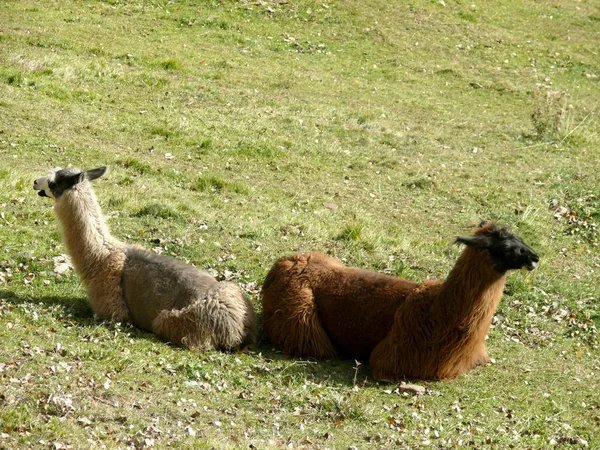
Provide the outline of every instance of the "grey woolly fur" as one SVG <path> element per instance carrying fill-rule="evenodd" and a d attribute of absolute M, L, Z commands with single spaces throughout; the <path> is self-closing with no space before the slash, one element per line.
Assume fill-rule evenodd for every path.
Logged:
<path fill-rule="evenodd" d="M 200 350 L 241 348 L 254 344 L 256 339 L 256 319 L 252 304 L 236 284 L 218 281 L 208 273 L 170 257 L 155 254 L 140 247 L 121 242 L 111 235 L 92 188 L 91 181 L 105 175 L 107 168 L 102 167 L 87 171 L 74 168 L 52 170 L 49 175 L 35 180 L 34 187 L 40 195 L 55 199 L 54 210 L 59 220 L 67 250 L 87 290 L 88 299 L 93 310 L 100 318 L 132 323 L 138 327 L 154 333 L 162 339 L 176 345 Z"/>

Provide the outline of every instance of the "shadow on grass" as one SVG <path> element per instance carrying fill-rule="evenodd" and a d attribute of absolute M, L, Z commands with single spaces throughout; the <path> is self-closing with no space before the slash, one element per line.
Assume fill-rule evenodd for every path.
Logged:
<path fill-rule="evenodd" d="M 90 325 L 94 323 L 93 312 L 90 307 L 85 298 L 79 297 L 43 296 L 39 297 L 21 296 L 11 291 L 5 289 L 0 291 L 0 297 L 8 303 L 15 305 L 26 304 L 42 304 L 45 306 L 56 306 L 60 307 L 67 317 L 77 324 L 82 325 Z"/>
<path fill-rule="evenodd" d="M 329 385 L 356 386 L 378 383 L 372 378 L 368 361 L 358 361 L 342 356 L 338 359 L 322 360 L 311 358 L 298 358 L 289 355 L 273 347 L 263 332 L 262 312 L 257 312 L 258 341 L 255 347 L 251 349 L 252 353 L 259 354 L 265 362 L 277 362 L 281 372 L 285 372 L 285 377 L 291 378 L 298 377 Z M 286 367 L 281 367 L 282 363 Z"/>
<path fill-rule="evenodd" d="M 332 386 L 338 386 L 351 387 L 355 385 L 360 387 L 366 384 L 373 384 L 377 382 L 370 376 L 370 370 L 368 362 L 362 361 L 357 365 L 356 360 L 346 359 L 318 360 L 313 358 L 295 358 L 273 348 L 267 340 L 263 339 L 256 347 L 251 350 L 256 353 L 261 353 L 264 362 L 277 362 L 278 369 L 284 377 L 289 379 L 300 378 L 307 380 Z"/>
<path fill-rule="evenodd" d="M 315 382 L 330 385 L 352 386 L 374 383 L 367 362 L 361 362 L 358 366 L 356 361 L 347 359 L 338 359 L 323 361 L 310 358 L 294 358 L 277 350 L 271 345 L 262 332 L 262 313 L 257 313 L 259 339 L 256 346 L 250 349 L 250 353 L 257 355 L 257 363 L 265 363 L 264 372 L 278 371 L 286 379 L 309 379 Z M 35 305 L 41 304 L 48 308 L 59 307 L 61 315 L 53 312 L 53 316 L 66 325 L 84 327 L 96 327 L 100 324 L 108 329 L 114 327 L 111 321 L 100 321 L 96 318 L 85 297 L 57 296 L 45 296 L 35 297 L 19 295 L 9 290 L 0 290 L 0 298 L 15 306 L 24 304 Z M 134 333 L 132 337 L 161 342 L 155 335 L 133 326 L 129 330 Z M 163 344 L 182 351 L 188 350 L 167 343 Z M 235 354 L 237 350 L 223 353 Z M 268 366 L 271 362 L 275 363 L 273 367 Z"/>
<path fill-rule="evenodd" d="M 113 328 L 113 323 L 109 321 L 102 321 L 96 318 L 90 306 L 85 297 L 45 296 L 35 297 L 18 295 L 12 291 L 0 289 L 0 298 L 13 305 L 20 305 L 24 304 L 37 305 L 41 304 L 48 308 L 54 307 L 58 307 L 63 314 L 57 316 L 54 313 L 55 318 L 67 325 L 85 327 L 95 327 L 101 325 L 109 329 Z M 152 334 L 133 326 L 131 328 L 136 337 L 158 341 L 158 339 Z"/>

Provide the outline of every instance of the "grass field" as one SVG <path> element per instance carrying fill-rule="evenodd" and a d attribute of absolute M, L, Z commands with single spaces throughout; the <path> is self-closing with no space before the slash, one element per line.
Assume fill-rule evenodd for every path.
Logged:
<path fill-rule="evenodd" d="M 0 448 L 316 448 L 600 448 L 600 356 L 598 330 L 600 323 L 600 120 L 600 4 L 596 1 L 367 1 L 89 1 L 6 0 L 0 6 Z M 537 271 L 511 273 L 487 343 L 493 362 L 450 382 L 420 382 L 427 390 L 421 397 L 401 394 L 397 385 L 374 382 L 365 363 L 290 359 L 264 341 L 247 353 L 196 353 L 174 348 L 130 326 L 95 320 L 77 275 L 59 262 L 65 251 L 51 204 L 32 190 L 33 180 L 57 165 L 90 168 L 109 164 L 111 172 L 94 185 L 115 236 L 185 260 L 241 285 L 252 297 L 260 316 L 259 289 L 275 259 L 300 250 L 321 250 L 354 265 L 418 280 L 446 276 L 459 253 L 454 237 L 468 234 L 484 218 L 509 227 L 539 253 L 542 263 Z"/>

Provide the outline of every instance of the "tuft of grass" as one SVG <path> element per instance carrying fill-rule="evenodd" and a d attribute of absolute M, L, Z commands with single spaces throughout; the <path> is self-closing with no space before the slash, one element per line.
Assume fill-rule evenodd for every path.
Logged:
<path fill-rule="evenodd" d="M 7 72 L 3 73 L 3 77 L 5 81 L 8 85 L 16 87 L 20 87 L 24 85 L 25 83 L 25 78 L 22 73 L 18 72 L 17 73 L 13 72 L 11 72 L 5 73 Z"/>
<path fill-rule="evenodd" d="M 458 17 L 466 21 L 471 22 L 477 22 L 477 18 L 476 17 L 473 13 L 464 11 L 459 11 L 458 13 Z"/>
<path fill-rule="evenodd" d="M 219 177 L 215 176 L 208 176 L 202 175 L 194 182 L 192 186 L 192 190 L 199 191 L 217 191 L 226 190 L 242 194 L 247 194 L 248 190 L 245 186 L 237 182 L 226 181 Z"/>
<path fill-rule="evenodd" d="M 262 159 L 271 160 L 279 158 L 282 154 L 281 150 L 272 144 L 264 142 L 240 142 L 235 150 L 235 155 L 255 159 Z"/>
<path fill-rule="evenodd" d="M 149 134 L 152 136 L 158 136 L 166 138 L 164 139 L 169 139 L 171 138 L 179 135 L 179 132 L 170 128 L 166 126 L 157 125 L 149 128 Z"/>
<path fill-rule="evenodd" d="M 164 69 L 168 71 L 173 71 L 180 70 L 182 67 L 182 63 L 175 59 L 168 59 L 160 62 L 160 66 Z"/>
<path fill-rule="evenodd" d="M 220 190 L 226 187 L 226 182 L 220 178 L 215 176 L 200 176 L 194 184 L 193 187 L 194 190 L 202 191 L 211 190 Z"/>
<path fill-rule="evenodd" d="M 403 186 L 413 189 L 427 189 L 434 186 L 434 182 L 432 178 L 427 176 L 414 176 L 405 181 L 401 182 Z"/>
<path fill-rule="evenodd" d="M 229 21 L 215 17 L 209 17 L 201 22 L 203 27 L 210 28 L 217 28 L 223 30 L 228 30 L 231 28 L 231 24 Z"/>
<path fill-rule="evenodd" d="M 179 216 L 177 212 L 170 207 L 159 203 L 152 203 L 152 204 L 145 206 L 138 210 L 132 215 L 135 217 L 142 217 L 147 216 L 156 218 L 167 219 L 175 218 Z"/>
<path fill-rule="evenodd" d="M 129 176 L 125 176 L 117 183 L 121 186 L 128 186 L 132 185 L 135 181 L 134 178 L 133 178 Z"/>
<path fill-rule="evenodd" d="M 337 235 L 336 240 L 352 241 L 360 241 L 365 227 L 362 223 L 358 222 L 353 222 L 346 225 L 341 232 Z"/>
<path fill-rule="evenodd" d="M 213 146 L 213 142 L 211 138 L 204 138 L 195 144 L 196 148 L 202 151 L 205 151 Z"/>
<path fill-rule="evenodd" d="M 568 114 L 569 97 L 567 93 L 555 90 L 547 90 L 536 95 L 537 103 L 535 109 L 531 115 L 531 118 L 536 135 L 540 139 L 557 139 L 564 131 L 565 124 Z"/>
<path fill-rule="evenodd" d="M 149 164 L 139 161 L 133 158 L 127 158 L 118 160 L 117 161 L 120 165 L 126 169 L 132 169 L 142 175 L 154 173 L 155 171 Z"/>

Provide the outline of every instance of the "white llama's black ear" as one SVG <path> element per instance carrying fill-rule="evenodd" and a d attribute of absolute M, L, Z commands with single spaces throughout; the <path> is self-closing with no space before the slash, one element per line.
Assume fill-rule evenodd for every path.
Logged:
<path fill-rule="evenodd" d="M 457 237 L 455 242 L 464 244 L 470 247 L 481 249 L 486 249 L 490 247 L 490 242 L 487 236 L 481 235 L 477 235 L 470 237 Z"/>
<path fill-rule="evenodd" d="M 52 190 L 53 192 L 56 191 L 55 193 L 56 197 L 60 196 L 63 192 L 81 182 L 85 179 L 84 172 L 72 173 L 64 173 L 64 171 L 60 171 L 56 173 L 55 182 L 55 186 Z"/>
<path fill-rule="evenodd" d="M 107 166 L 104 166 L 97 168 L 86 171 L 85 174 L 86 178 L 90 181 L 94 180 L 101 177 L 102 176 L 107 172 L 108 168 Z"/>

